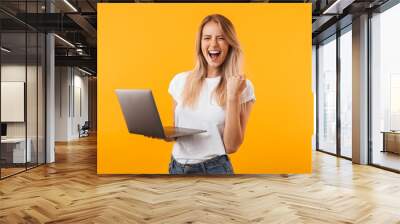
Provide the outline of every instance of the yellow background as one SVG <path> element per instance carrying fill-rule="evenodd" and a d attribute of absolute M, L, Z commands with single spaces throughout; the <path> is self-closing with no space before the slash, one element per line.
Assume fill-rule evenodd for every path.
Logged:
<path fill-rule="evenodd" d="M 302 173 L 311 172 L 311 143 L 313 128 L 313 105 L 311 71 L 311 4 L 266 4 L 262 3 L 216 4 L 194 4 L 168 3 L 156 4 L 151 3 L 117 4 L 102 3 L 98 5 L 98 174 L 151 174 L 168 173 L 168 165 L 173 144 L 128 133 L 114 90 L 120 88 L 152 88 L 160 115 L 164 125 L 172 125 L 172 99 L 167 91 L 169 82 L 176 73 L 193 69 L 194 63 L 194 52 L 196 32 L 201 21 L 206 15 L 214 13 L 223 14 L 231 20 L 235 27 L 245 55 L 245 66 L 247 78 L 251 80 L 255 88 L 256 102 L 250 117 L 245 136 L 245 140 L 239 151 L 231 156 L 235 173 L 261 174 L 266 173 Z"/>

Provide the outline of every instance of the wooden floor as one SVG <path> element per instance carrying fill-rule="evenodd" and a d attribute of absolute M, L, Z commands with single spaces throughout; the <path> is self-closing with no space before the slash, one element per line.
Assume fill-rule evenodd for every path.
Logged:
<path fill-rule="evenodd" d="M 3 178 L 17 173 L 27 170 L 24 168 L 0 168 L 1 170 L 1 177 Z"/>
<path fill-rule="evenodd" d="M 309 175 L 240 175 L 232 177 L 186 177 L 121 175 L 117 176 L 96 176 L 96 143 L 94 137 L 67 144 L 57 144 L 56 164 L 42 166 L 0 181 L 0 223 L 173 223 L 374 223 L 400 223 L 400 175 L 372 167 L 353 165 L 348 161 L 318 152 L 314 154 L 314 173 Z"/>
<path fill-rule="evenodd" d="M 382 152 L 379 150 L 375 150 L 373 156 L 373 163 L 379 165 L 393 169 L 398 170 L 400 170 L 400 154 L 397 154 L 389 152 Z"/>

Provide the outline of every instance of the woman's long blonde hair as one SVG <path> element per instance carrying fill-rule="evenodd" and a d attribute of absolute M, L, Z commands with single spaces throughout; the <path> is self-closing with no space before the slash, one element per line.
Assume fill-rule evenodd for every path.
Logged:
<path fill-rule="evenodd" d="M 214 22 L 219 25 L 223 33 L 225 39 L 229 45 L 228 53 L 224 61 L 220 67 L 220 74 L 221 78 L 218 85 L 214 91 L 213 96 L 218 104 L 223 107 L 225 107 L 227 98 L 227 78 L 233 75 L 239 75 L 241 71 L 242 52 L 236 34 L 234 27 L 231 21 L 223 15 L 217 14 L 212 14 L 204 18 L 200 25 L 196 40 L 196 64 L 194 69 L 186 79 L 185 87 L 183 93 L 183 105 L 185 106 L 194 107 L 197 101 L 205 79 L 207 76 L 207 69 L 208 65 L 201 48 L 201 43 L 203 27 L 210 22 Z"/>

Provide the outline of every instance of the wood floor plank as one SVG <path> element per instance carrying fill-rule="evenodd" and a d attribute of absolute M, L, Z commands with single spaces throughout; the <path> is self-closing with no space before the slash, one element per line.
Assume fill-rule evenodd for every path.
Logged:
<path fill-rule="evenodd" d="M 0 223 L 180 223 L 400 223 L 400 175 L 368 166 L 355 165 L 348 161 L 318 152 L 313 152 L 313 173 L 306 175 L 239 175 L 227 177 L 176 177 L 165 175 L 96 175 L 96 137 L 92 136 L 78 141 L 56 144 L 56 163 L 42 166 L 0 181 Z"/>

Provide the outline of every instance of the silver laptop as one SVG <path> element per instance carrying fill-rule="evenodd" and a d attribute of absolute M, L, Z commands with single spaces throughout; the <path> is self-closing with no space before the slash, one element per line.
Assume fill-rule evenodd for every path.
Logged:
<path fill-rule="evenodd" d="M 138 134 L 150 137 L 158 138 L 162 139 L 171 138 L 175 138 L 184 136 L 193 135 L 204 132 L 206 132 L 205 130 L 191 129 L 175 127 L 163 127 L 151 90 L 122 89 L 115 90 L 117 95 L 128 129 L 130 133 Z"/>

